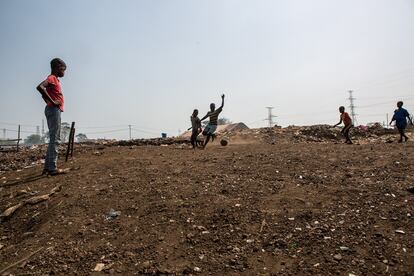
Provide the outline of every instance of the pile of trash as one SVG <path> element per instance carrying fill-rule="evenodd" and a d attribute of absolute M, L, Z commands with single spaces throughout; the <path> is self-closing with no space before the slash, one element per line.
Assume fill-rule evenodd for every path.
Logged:
<path fill-rule="evenodd" d="M 293 126 L 283 129 L 285 133 L 288 132 L 293 132 L 293 136 L 295 140 L 300 141 L 312 141 L 317 142 L 338 141 L 344 138 L 341 134 L 341 127 L 333 127 L 329 125 L 314 125 L 312 126 L 295 127 Z M 396 134 L 395 129 L 385 128 L 380 124 L 375 124 L 371 126 L 362 126 L 353 127 L 350 131 L 351 137 L 367 139 L 371 140 L 375 139 L 386 140 L 392 135 Z"/>
<path fill-rule="evenodd" d="M 379 136 L 384 135 L 395 134 L 395 129 L 391 128 L 386 128 L 381 125 L 382 124 L 377 123 L 367 127 L 366 126 L 368 133 Z"/>
<path fill-rule="evenodd" d="M 0 152 L 0 172 L 5 171 L 10 171 L 23 169 L 32 167 L 41 164 L 43 164 L 47 149 L 48 145 L 46 143 L 41 145 L 34 145 L 30 147 L 21 147 L 18 152 L 16 151 Z M 93 147 L 84 144 L 76 143 L 75 148 L 75 155 L 92 149 Z M 67 144 L 61 144 L 59 147 L 59 155 L 63 160 L 66 153 L 67 148 Z"/>
<path fill-rule="evenodd" d="M 21 147 L 17 153 L 16 151 L 2 152 L 0 154 L 0 171 L 5 171 L 16 170 L 33 166 L 39 163 L 44 157 L 47 149 L 47 145 L 39 145 L 39 146 L 28 148 Z"/>
<path fill-rule="evenodd" d="M 327 125 L 315 125 L 311 126 L 307 126 L 301 127 L 293 133 L 294 138 L 299 140 L 314 141 L 315 141 L 337 140 L 341 139 L 340 129 L 336 128 L 331 127 L 333 126 Z"/>

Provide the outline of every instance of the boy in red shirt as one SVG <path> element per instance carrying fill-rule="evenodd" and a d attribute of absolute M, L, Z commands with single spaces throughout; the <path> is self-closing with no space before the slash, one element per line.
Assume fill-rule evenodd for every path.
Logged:
<path fill-rule="evenodd" d="M 333 126 L 335 127 L 339 125 L 343 122 L 344 124 L 344 126 L 342 130 L 341 129 L 341 133 L 345 138 L 346 139 L 345 143 L 350 144 L 352 144 L 349 134 L 350 129 L 353 127 L 352 120 L 348 113 L 346 111 L 345 113 L 345 108 L 344 106 L 340 106 L 339 109 L 340 114 L 341 112 L 340 118 L 340 122 Z"/>
<path fill-rule="evenodd" d="M 39 91 L 47 105 L 45 109 L 45 113 L 49 130 L 49 141 L 43 174 L 55 175 L 63 173 L 63 171 L 57 169 L 58 149 L 60 142 L 61 114 L 64 110 L 64 99 L 59 78 L 63 77 L 66 69 L 66 65 L 64 61 L 58 58 L 54 58 L 50 63 L 51 65 L 51 74 L 35 88 Z"/>

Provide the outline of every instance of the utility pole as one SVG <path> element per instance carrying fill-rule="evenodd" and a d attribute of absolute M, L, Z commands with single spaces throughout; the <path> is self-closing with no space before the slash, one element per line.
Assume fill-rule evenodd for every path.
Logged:
<path fill-rule="evenodd" d="M 42 119 L 42 138 L 45 134 L 45 130 L 44 119 Z"/>
<path fill-rule="evenodd" d="M 353 123 L 355 125 L 357 124 L 356 117 L 357 114 L 355 112 L 355 107 L 354 102 L 355 98 L 353 96 L 353 91 L 351 90 L 347 91 L 349 92 L 349 98 L 348 98 L 350 102 L 350 107 L 349 105 L 350 110 Z"/>
<path fill-rule="evenodd" d="M 36 134 L 40 136 L 40 126 L 36 126 Z"/>
<path fill-rule="evenodd" d="M 132 138 L 131 133 L 131 125 L 127 125 L 129 126 L 129 140 L 133 139 Z"/>
<path fill-rule="evenodd" d="M 274 116 L 272 113 L 272 111 L 274 107 L 266 107 L 268 110 L 268 118 L 264 120 L 268 120 L 269 122 L 269 128 L 272 128 L 274 123 L 273 122 L 273 118 L 277 117 L 278 116 Z"/>
<path fill-rule="evenodd" d="M 6 139 L 6 130 L 7 129 L 3 128 L 3 139 Z"/>

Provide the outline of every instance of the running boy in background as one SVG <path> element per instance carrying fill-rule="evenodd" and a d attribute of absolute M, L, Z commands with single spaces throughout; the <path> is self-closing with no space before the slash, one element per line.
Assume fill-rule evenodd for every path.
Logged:
<path fill-rule="evenodd" d="M 65 173 L 61 170 L 57 169 L 58 149 L 60 142 L 61 114 L 64 110 L 64 96 L 63 96 L 60 82 L 58 78 L 63 77 L 66 69 L 66 65 L 64 61 L 58 58 L 54 58 L 50 63 L 51 67 L 51 74 L 42 82 L 36 88 L 40 93 L 46 104 L 45 112 L 49 133 L 49 142 L 45 160 L 45 164 L 43 174 L 55 175 Z"/>
<path fill-rule="evenodd" d="M 191 139 L 191 143 L 194 150 L 197 146 L 197 136 L 202 132 L 201 125 L 201 121 L 198 117 L 198 110 L 196 109 L 195 108 L 191 117 L 190 116 L 192 128 L 191 126 L 192 132 Z"/>
<path fill-rule="evenodd" d="M 399 143 L 403 142 L 403 138 L 405 138 L 405 141 L 408 141 L 408 137 L 405 134 L 405 130 L 407 126 L 407 117 L 410 122 L 412 126 L 414 124 L 413 123 L 407 110 L 402 107 L 403 106 L 403 102 L 398 100 L 397 105 L 398 109 L 394 111 L 394 114 L 390 123 L 390 126 L 394 120 L 395 122 L 396 120 L 396 126 L 399 132 L 400 136 Z"/>
<path fill-rule="evenodd" d="M 341 113 L 340 117 L 340 121 L 336 125 L 332 126 L 335 127 L 339 125 L 343 122 L 344 124 L 344 126 L 342 130 L 341 129 L 341 133 L 345 138 L 346 139 L 345 143 L 350 144 L 352 144 L 352 142 L 349 135 L 349 130 L 350 132 L 351 127 L 353 127 L 352 120 L 347 112 L 345 112 L 345 108 L 344 106 L 340 106 L 339 108 L 339 112 Z"/>
<path fill-rule="evenodd" d="M 219 115 L 222 111 L 224 104 L 224 99 L 225 95 L 223 94 L 221 95 L 222 101 L 221 106 L 217 109 L 215 109 L 215 104 L 213 103 L 210 104 L 210 111 L 200 120 L 202 121 L 209 117 L 209 121 L 208 125 L 204 128 L 203 135 L 205 136 L 205 140 L 203 146 L 203 148 L 205 148 L 209 141 L 211 137 L 214 139 L 214 132 L 216 131 L 218 122 L 218 117 Z"/>

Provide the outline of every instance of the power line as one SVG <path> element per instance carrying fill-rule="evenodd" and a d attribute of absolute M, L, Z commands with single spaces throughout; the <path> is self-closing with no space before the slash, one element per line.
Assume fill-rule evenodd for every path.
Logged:
<path fill-rule="evenodd" d="M 383 105 L 385 104 L 396 103 L 396 100 L 392 100 L 394 101 L 387 101 L 379 103 L 372 104 L 360 106 L 357 108 L 367 108 L 375 106 Z M 403 100 L 407 100 L 414 99 L 414 97 L 408 97 Z"/>
<path fill-rule="evenodd" d="M 358 97 L 359 100 L 364 100 L 381 99 L 389 99 L 387 100 L 396 99 L 407 99 L 414 98 L 412 95 L 414 92 L 409 92 L 412 94 L 410 95 L 396 95 L 398 96 L 391 95 L 380 97 L 375 96 L 363 97 Z"/>
<path fill-rule="evenodd" d="M 157 135 L 160 133 L 152 132 L 140 129 L 132 128 L 133 131 L 145 133 L 149 134 L 153 134 Z"/>
<path fill-rule="evenodd" d="M 4 122 L 0 122 L 1 125 L 6 125 L 15 126 L 19 125 L 23 127 L 37 127 L 37 125 L 32 125 L 24 124 L 14 123 Z"/>
<path fill-rule="evenodd" d="M 123 127 L 126 125 L 113 125 L 111 126 L 79 126 L 76 128 L 87 129 L 92 129 L 107 128 L 114 128 Z"/>
<path fill-rule="evenodd" d="M 125 128 L 121 129 L 111 130 L 105 131 L 93 132 L 87 133 L 83 133 L 89 135 L 93 134 L 97 134 L 110 133 L 118 132 L 122 131 L 126 131 L 128 129 Z"/>

